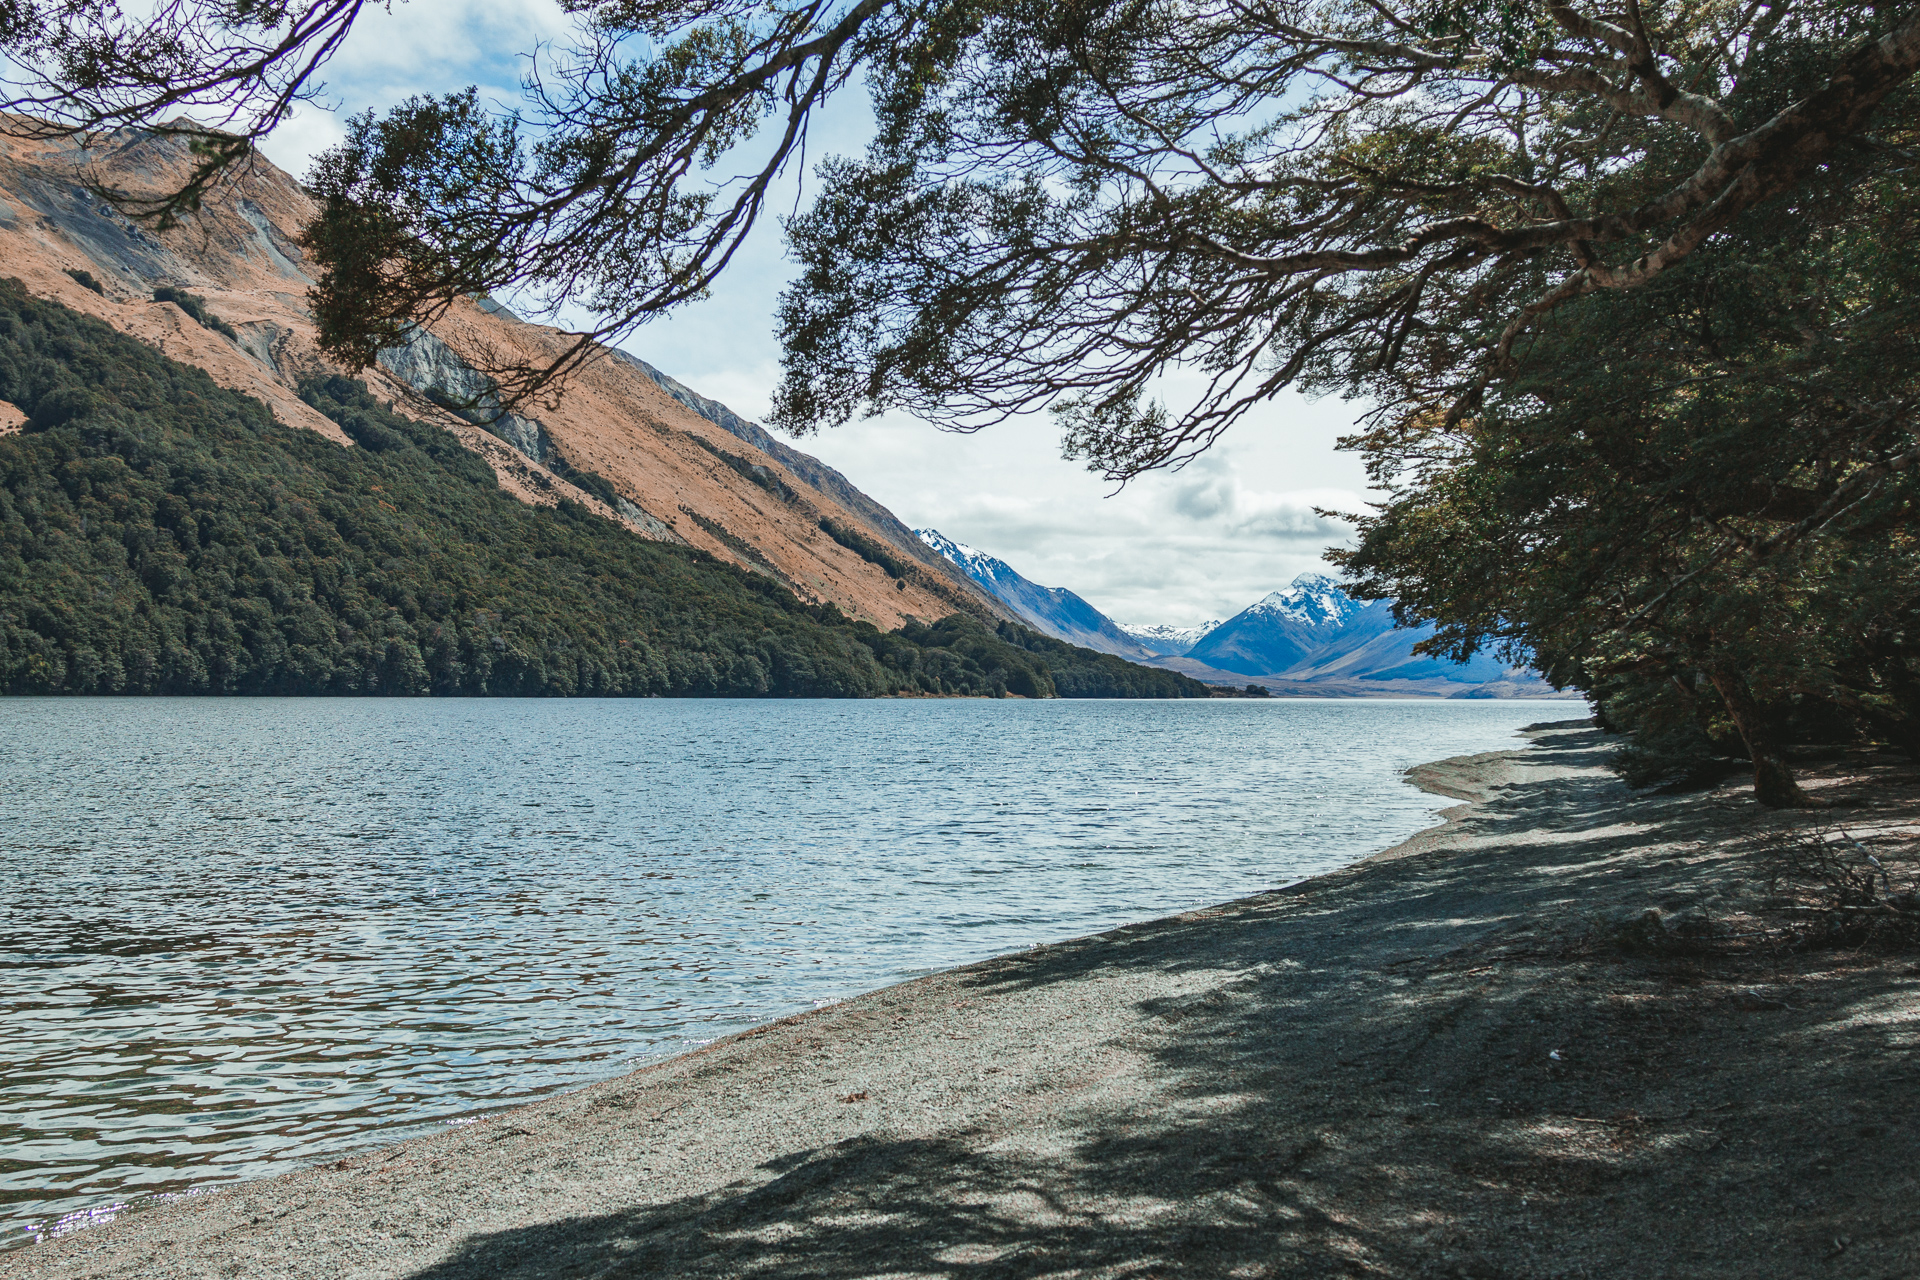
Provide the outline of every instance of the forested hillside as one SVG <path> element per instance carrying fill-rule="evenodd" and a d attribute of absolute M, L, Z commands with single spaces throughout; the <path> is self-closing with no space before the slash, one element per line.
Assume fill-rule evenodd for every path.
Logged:
<path fill-rule="evenodd" d="M 868 696 L 901 693 L 1050 696 L 1205 696 L 1204 685 L 1002 625 L 995 631 L 965 616 L 889 633 L 796 598 L 784 586 L 687 547 L 648 541 L 574 503 L 531 508 L 500 491 L 493 470 L 444 431 L 388 412 L 356 381 L 335 377 L 307 381 L 301 395 L 357 441 L 351 449 L 277 422 L 268 408 L 96 321 L 0 280 L 0 396 L 28 417 L 0 446 L 0 688 L 8 692 L 715 695 Z"/>

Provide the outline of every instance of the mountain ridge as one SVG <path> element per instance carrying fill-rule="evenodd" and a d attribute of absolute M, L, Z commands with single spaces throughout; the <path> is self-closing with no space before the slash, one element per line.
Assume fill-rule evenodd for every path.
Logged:
<path fill-rule="evenodd" d="M 896 549 L 907 553 L 923 566 L 937 570 L 958 583 L 968 581 L 946 558 L 930 552 L 911 529 L 886 507 L 857 488 L 836 468 L 783 442 L 755 422 L 739 414 L 720 401 L 707 397 L 637 356 L 618 348 L 611 348 L 612 358 L 632 364 L 688 409 L 769 455 L 816 488 L 831 495 L 849 510 L 862 515 L 870 527 Z"/>
<path fill-rule="evenodd" d="M 1212 630 L 1222 625 L 1223 619 L 1214 619 L 1194 627 L 1178 627 L 1166 624 L 1141 625 L 1137 624 L 1119 624 L 1123 630 L 1143 646 L 1162 656 L 1183 656 Z"/>
<path fill-rule="evenodd" d="M 1064 588 L 1047 588 L 1031 582 L 1002 560 L 927 528 L 913 531 L 919 541 L 970 580 L 1008 606 L 1025 622 L 1064 641 L 1133 660 L 1145 661 L 1157 655 L 1080 596 Z"/>
<path fill-rule="evenodd" d="M 360 375 L 380 402 L 448 433 L 491 466 L 503 491 L 532 506 L 572 501 L 650 540 L 683 544 L 780 583 L 804 601 L 828 602 L 885 630 L 962 611 L 992 624 L 1016 616 L 995 597 L 917 551 L 903 524 L 832 469 L 753 431 L 731 430 L 689 406 L 627 354 L 610 350 L 569 378 L 554 401 L 501 416 L 471 410 L 491 385 L 478 369 L 497 361 L 542 362 L 564 349 L 561 331 L 520 319 L 491 299 L 467 299 Z M 137 192 L 175 184 L 193 163 L 184 143 L 128 129 L 91 148 L 14 136 L 0 138 L 0 263 L 32 293 L 96 318 L 212 375 L 218 384 L 265 401 L 282 421 L 351 448 L 354 442 L 297 394 L 302 380 L 334 369 L 319 351 L 305 296 L 312 282 L 296 237 L 314 205 L 297 181 L 260 159 L 168 231 L 135 225 L 88 194 L 93 178 Z M 227 332 L 208 328 L 173 302 L 155 302 L 155 288 L 187 291 Z"/>
<path fill-rule="evenodd" d="M 913 532 L 982 588 L 997 595 L 1029 625 L 1058 638 L 1178 672 L 1214 685 L 1258 684 L 1294 696 L 1557 696 L 1531 672 L 1513 670 L 1482 654 L 1463 664 L 1412 653 L 1413 647 L 1433 633 L 1431 626 L 1396 629 L 1389 601 L 1356 601 L 1329 575 L 1309 571 L 1227 619 L 1191 628 L 1117 623 L 1075 593 L 1033 583 L 1001 559 L 928 528 Z"/>
<path fill-rule="evenodd" d="M 1459 687 L 1520 683 L 1550 694 L 1549 688 L 1528 673 L 1517 674 L 1487 655 L 1477 655 L 1463 664 L 1413 653 L 1413 647 L 1434 633 L 1431 626 L 1396 628 L 1390 601 L 1358 601 L 1347 595 L 1337 581 L 1321 573 L 1302 573 L 1285 588 L 1271 593 L 1210 631 L 1182 657 L 1182 665 L 1159 663 L 1191 674 L 1198 665 L 1238 675 L 1302 685 L 1318 682 L 1372 682 L 1380 685 L 1430 681 Z"/>

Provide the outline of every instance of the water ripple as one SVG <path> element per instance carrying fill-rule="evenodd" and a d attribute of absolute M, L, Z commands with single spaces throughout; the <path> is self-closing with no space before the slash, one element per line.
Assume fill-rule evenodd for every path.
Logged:
<path fill-rule="evenodd" d="M 1508 745 L 1520 724 L 1569 715 L 1568 706 L 1485 702 L 444 702 L 10 699 L 0 704 L 0 981 L 8 1050 L 0 1067 L 0 1219 L 14 1241 L 109 1214 L 130 1199 L 265 1174 L 612 1074 L 758 1022 L 958 963 L 1268 888 L 1386 847 L 1429 822 L 1437 803 L 1399 781 L 1408 764 Z"/>

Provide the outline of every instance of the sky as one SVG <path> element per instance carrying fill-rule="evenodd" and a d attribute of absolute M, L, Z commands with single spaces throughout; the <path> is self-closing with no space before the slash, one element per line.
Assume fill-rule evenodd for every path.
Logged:
<path fill-rule="evenodd" d="M 792 443 L 832 464 L 911 527 L 934 529 L 1004 560 L 1035 583 L 1071 589 L 1121 623 L 1187 626 L 1231 616 L 1304 572 L 1326 572 L 1322 551 L 1351 539 L 1349 526 L 1315 515 L 1314 507 L 1354 512 L 1367 501 L 1361 461 L 1333 447 L 1358 414 L 1351 403 L 1286 394 L 1246 417 L 1208 453 L 1177 473 L 1152 473 L 1121 489 L 1061 457 L 1057 430 L 1047 417 L 1013 421 L 970 435 L 948 434 L 903 414 L 857 422 Z M 513 104 L 527 56 L 544 41 L 565 43 L 569 21 L 551 0 L 432 0 L 368 10 L 326 72 L 327 92 L 318 103 L 305 104 L 266 143 L 268 158 L 299 177 L 315 154 L 341 137 L 345 116 L 474 84 L 501 106 Z M 775 223 L 763 222 L 708 298 L 645 326 L 620 345 L 751 420 L 765 417 L 780 370 L 772 317 L 777 296 L 793 273 Z M 814 122 L 808 160 L 862 149 L 870 123 L 861 99 L 850 93 Z M 779 209 L 807 200 L 810 184 L 792 172 Z"/>

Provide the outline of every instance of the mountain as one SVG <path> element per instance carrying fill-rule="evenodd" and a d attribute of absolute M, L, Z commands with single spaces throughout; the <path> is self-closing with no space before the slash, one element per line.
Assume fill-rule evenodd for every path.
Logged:
<path fill-rule="evenodd" d="M 463 300 L 360 376 L 381 406 L 443 431 L 490 467 L 502 492 L 532 507 L 573 501 L 644 539 L 691 548 L 776 582 L 808 603 L 828 603 L 885 631 L 962 611 L 991 626 L 1017 617 L 1005 604 L 927 551 L 893 515 L 831 468 L 787 446 L 633 356 L 610 350 L 568 379 L 555 401 L 496 416 L 482 365 L 503 361 L 540 362 L 564 350 L 569 338 L 557 329 L 524 321 L 490 299 Z M 95 182 L 141 193 L 178 183 L 196 161 L 184 142 L 129 129 L 85 149 L 59 141 L 0 137 L 0 273 L 22 280 L 29 293 L 94 317 L 270 407 L 280 421 L 349 448 L 352 438 L 300 396 L 304 381 L 336 371 L 318 350 L 305 296 L 312 282 L 297 237 L 315 206 L 293 178 L 257 157 L 177 227 L 161 231 L 133 223 L 89 194 Z"/>
<path fill-rule="evenodd" d="M 182 143 L 132 129 L 80 146 L 0 136 L 0 691 L 56 693 L 443 693 L 857 696 L 888 694 L 1204 697 L 1196 682 L 1034 632 L 844 477 L 626 353 L 603 350 L 550 400 L 503 413 L 485 366 L 545 361 L 570 341 L 486 298 L 464 299 L 356 378 L 342 377 L 317 348 L 298 232 L 315 210 L 300 184 L 258 157 L 171 230 L 136 225 L 90 195 L 97 184 L 148 193 L 177 186 L 197 160 Z"/>
<path fill-rule="evenodd" d="M 1472 684 L 1504 680 L 1509 676 L 1505 664 L 1485 654 L 1478 654 L 1464 663 L 1412 653 L 1414 645 L 1434 634 L 1431 625 L 1401 630 L 1343 636 L 1313 652 L 1283 674 L 1290 679 L 1444 680 L 1457 683 Z"/>
<path fill-rule="evenodd" d="M 445 429 L 392 412 L 357 381 L 334 374 L 302 379 L 299 401 L 353 442 L 350 448 L 285 422 L 261 400 L 217 386 L 207 374 L 107 325 L 0 278 L 0 400 L 10 409 L 0 436 L 0 693 L 715 696 L 863 696 L 905 694 L 1138 697 L 1206 696 L 1193 681 L 1064 643 L 1007 621 L 993 627 L 962 614 L 885 633 L 827 603 L 807 604 L 777 582 L 684 545 L 645 537 L 569 498 L 543 508 L 503 491 L 494 468 Z"/>
<path fill-rule="evenodd" d="M 913 533 L 926 547 L 956 567 L 965 577 L 1001 601 L 1023 621 L 1046 634 L 1082 646 L 1136 660 L 1150 659 L 1161 651 L 1148 646 L 1076 594 L 1063 588 L 1045 588 L 1026 579 L 1003 561 L 967 545 L 952 540 L 932 529 L 919 529 Z"/>
<path fill-rule="evenodd" d="M 1393 627 L 1389 606 L 1381 602 L 1364 604 L 1350 599 L 1334 580 L 1321 574 L 1302 574 L 1286 589 L 1274 592 L 1212 630 L 1184 656 L 1222 670 L 1249 675 L 1274 675 L 1288 670 L 1330 644 L 1371 638 Z"/>
<path fill-rule="evenodd" d="M 1299 696 L 1552 696 L 1553 691 L 1529 672 L 1511 672 L 1484 654 L 1462 664 L 1414 654 L 1412 647 L 1433 633 L 1431 627 L 1395 630 L 1389 602 L 1356 602 L 1329 576 L 1307 572 L 1228 620 L 1191 628 L 1119 625 L 1070 590 L 1036 585 L 1000 559 L 929 529 L 914 530 L 919 540 L 1034 628 L 1068 642 L 1168 669 L 1214 685 L 1240 685 L 1249 677 L 1277 691 Z"/>
<path fill-rule="evenodd" d="M 1482 654 L 1462 664 L 1412 653 L 1413 647 L 1432 634 L 1431 626 L 1395 630 L 1389 601 L 1356 602 L 1330 576 L 1308 573 L 1210 630 L 1184 654 L 1158 663 L 1212 680 L 1249 675 L 1296 684 L 1348 687 L 1354 682 L 1370 682 L 1379 689 L 1391 684 L 1406 692 L 1458 692 L 1474 686 L 1497 684 L 1544 695 L 1552 691 L 1532 677 L 1512 674 L 1501 662 Z M 1432 687 L 1415 690 L 1415 682 Z"/>
<path fill-rule="evenodd" d="M 782 442 L 755 423 L 739 415 L 722 403 L 702 395 L 641 359 L 617 348 L 612 352 L 613 358 L 638 368 L 683 406 L 765 453 L 808 484 L 831 497 L 865 521 L 866 525 L 896 551 L 904 552 L 921 565 L 934 570 L 955 584 L 966 588 L 970 581 L 953 563 L 930 548 L 889 510 L 857 488 L 837 469 Z"/>
<path fill-rule="evenodd" d="M 1184 656 L 1214 629 L 1222 625 L 1221 620 L 1213 620 L 1196 627 L 1181 628 L 1163 624 L 1155 625 L 1135 625 L 1121 624 L 1123 630 L 1143 647 L 1154 653 L 1166 656 Z"/>

